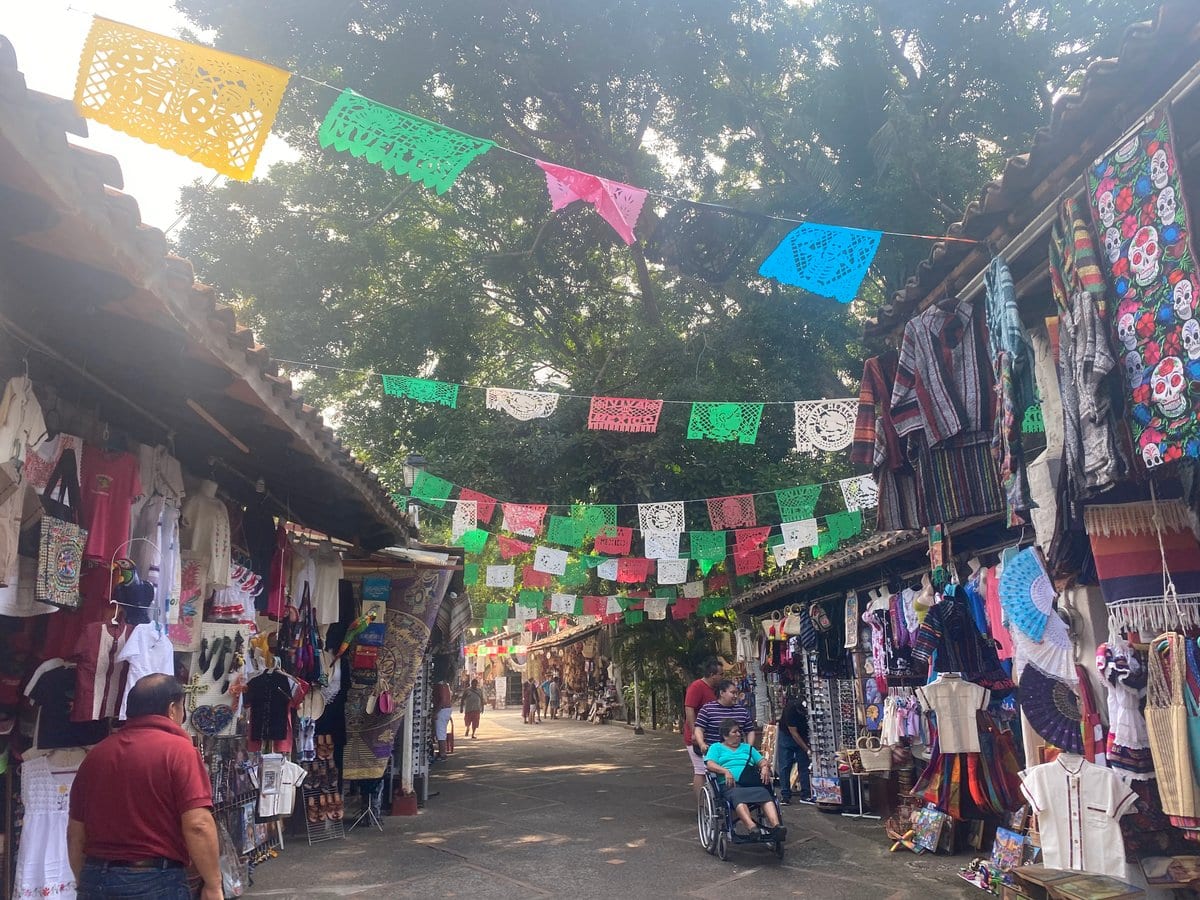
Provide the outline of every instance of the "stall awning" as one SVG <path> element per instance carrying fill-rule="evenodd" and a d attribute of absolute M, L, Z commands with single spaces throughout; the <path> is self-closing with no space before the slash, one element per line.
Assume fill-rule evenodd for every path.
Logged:
<path fill-rule="evenodd" d="M 30 377 L 146 444 L 170 443 L 187 470 L 211 474 L 234 496 L 251 500 L 259 477 L 292 520 L 369 550 L 406 542 L 412 527 L 374 474 L 356 460 L 271 361 L 269 353 L 210 288 L 196 282 L 190 263 L 170 254 L 164 233 L 141 223 L 137 201 L 121 192 L 122 172 L 116 159 L 72 145 L 67 134 L 85 136 L 88 130 L 70 102 L 27 90 L 12 45 L 0 36 L 0 310 L 5 375 L 13 375 L 27 361 Z"/>

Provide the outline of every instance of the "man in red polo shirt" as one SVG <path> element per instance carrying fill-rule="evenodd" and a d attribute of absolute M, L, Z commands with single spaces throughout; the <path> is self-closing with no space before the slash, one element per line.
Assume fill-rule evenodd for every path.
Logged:
<path fill-rule="evenodd" d="M 141 678 L 128 692 L 126 725 L 91 749 L 79 768 L 71 788 L 67 846 L 80 900 L 142 896 L 178 900 L 189 900 L 186 869 L 190 861 L 204 880 L 200 900 L 223 900 L 210 780 L 200 755 L 181 726 L 185 718 L 185 694 L 173 676 L 154 674 Z"/>
<path fill-rule="evenodd" d="M 723 675 L 723 665 L 717 658 L 710 658 L 704 662 L 699 677 L 689 685 L 685 693 L 684 706 L 683 738 L 693 769 L 693 783 L 694 791 L 697 795 L 705 782 L 706 765 L 702 754 L 697 754 L 693 748 L 693 735 L 697 711 L 707 703 L 717 699 L 714 687 Z"/>

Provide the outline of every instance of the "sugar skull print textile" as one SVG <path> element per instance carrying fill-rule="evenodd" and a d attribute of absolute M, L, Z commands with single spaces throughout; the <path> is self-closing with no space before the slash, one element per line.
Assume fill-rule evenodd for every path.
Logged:
<path fill-rule="evenodd" d="M 1200 321 L 1196 320 L 1195 305 L 1200 293 L 1184 195 L 1166 109 L 1151 114 L 1138 132 L 1125 143 L 1095 162 L 1087 175 L 1093 223 L 1104 247 L 1101 263 L 1112 287 L 1117 308 L 1114 323 L 1130 403 L 1130 423 L 1137 452 L 1147 469 L 1185 456 L 1200 458 Z"/>

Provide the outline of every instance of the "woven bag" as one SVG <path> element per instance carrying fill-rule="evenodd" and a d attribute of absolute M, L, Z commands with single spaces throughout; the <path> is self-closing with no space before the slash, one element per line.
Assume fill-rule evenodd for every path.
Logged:
<path fill-rule="evenodd" d="M 1155 638 L 1150 647 L 1148 666 L 1148 691 L 1145 711 L 1152 757 L 1156 771 L 1163 811 L 1171 816 L 1196 818 L 1200 810 L 1197 803 L 1200 795 L 1191 766 L 1188 732 L 1187 711 L 1183 696 L 1185 673 L 1185 637 L 1174 633 L 1166 633 Z"/>
<path fill-rule="evenodd" d="M 878 738 L 867 736 L 858 737 L 857 748 L 863 770 L 867 772 L 891 772 L 893 755 L 891 747 L 882 746 Z"/>

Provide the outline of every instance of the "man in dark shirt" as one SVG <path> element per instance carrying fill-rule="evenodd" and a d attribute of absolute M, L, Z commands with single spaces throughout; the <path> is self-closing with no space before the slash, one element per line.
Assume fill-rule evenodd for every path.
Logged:
<path fill-rule="evenodd" d="M 811 801 L 809 729 L 806 710 L 799 698 L 793 696 L 785 706 L 779 721 L 777 745 L 777 764 L 781 783 L 780 798 L 783 805 L 791 802 L 791 772 L 793 765 L 797 766 L 800 785 L 800 799 L 805 802 Z"/>
<path fill-rule="evenodd" d="M 185 695 L 180 683 L 170 675 L 154 674 L 141 678 L 128 693 L 126 725 L 97 745 L 81 763 L 72 785 L 67 833 L 70 864 L 77 880 L 79 900 L 139 896 L 178 900 L 190 898 L 185 868 L 191 861 L 204 881 L 199 900 L 223 900 L 210 780 L 199 753 L 181 726 L 185 718 Z"/>

